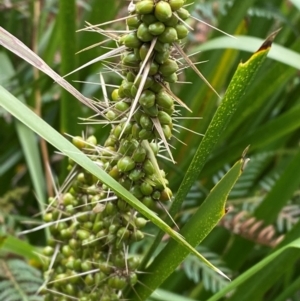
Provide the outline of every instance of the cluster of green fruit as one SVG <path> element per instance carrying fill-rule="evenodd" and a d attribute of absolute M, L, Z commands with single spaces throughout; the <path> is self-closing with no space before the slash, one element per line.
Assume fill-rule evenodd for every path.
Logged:
<path fill-rule="evenodd" d="M 112 129 L 103 147 L 98 146 L 96 138 L 92 136 L 86 139 L 75 137 L 73 143 L 95 161 L 98 166 L 103 169 L 150 209 L 157 210 L 158 203 L 170 200 L 172 193 L 168 186 L 164 171 L 159 169 L 156 160 L 160 145 L 159 140 L 171 139 L 173 126 L 171 117 L 174 112 L 174 97 L 167 83 L 176 82 L 179 67 L 173 56 L 172 43 L 187 36 L 188 32 L 183 21 L 190 15 L 183 7 L 185 0 L 141 0 L 132 2 L 129 7 L 130 15 L 126 22 L 130 32 L 120 37 L 119 42 L 126 47 L 121 64 L 124 78 L 120 86 L 112 92 L 111 105 L 106 111 L 105 116 L 111 123 Z M 66 192 L 54 199 L 49 200 L 49 209 L 44 216 L 45 222 L 52 223 L 50 227 L 52 239 L 44 250 L 47 285 L 45 292 L 45 300 L 58 301 L 75 299 L 80 301 L 91 300 L 119 300 L 123 298 L 122 291 L 128 285 L 132 286 L 136 283 L 139 258 L 135 256 L 128 257 L 128 248 L 132 242 L 141 240 L 144 236 L 142 229 L 148 222 L 123 200 L 114 194 L 112 190 L 90 174 L 70 162 L 71 173 L 73 177 Z M 138 102 L 132 115 L 130 113 L 136 97 Z"/>

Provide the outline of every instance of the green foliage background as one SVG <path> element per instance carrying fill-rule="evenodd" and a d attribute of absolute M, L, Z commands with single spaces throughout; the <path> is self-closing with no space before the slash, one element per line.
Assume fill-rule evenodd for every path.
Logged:
<path fill-rule="evenodd" d="M 214 186 L 240 157 L 244 149 L 250 145 L 247 156 L 251 159 L 245 171 L 231 192 L 227 204 L 231 209 L 221 222 L 203 242 L 199 251 L 215 265 L 232 278 L 245 279 L 238 287 L 233 281 L 232 288 L 236 290 L 222 300 L 300 300 L 299 249 L 291 247 L 281 250 L 300 236 L 299 212 L 300 155 L 299 144 L 300 111 L 299 58 L 300 47 L 299 36 L 300 1 L 267 0 L 232 1 L 220 0 L 216 1 L 195 1 L 189 10 L 196 16 L 239 38 L 235 41 L 209 29 L 200 23 L 192 26 L 196 29 L 190 35 L 185 47 L 188 53 L 203 51 L 193 57 L 193 61 L 207 61 L 198 67 L 213 87 L 223 96 L 240 61 L 246 61 L 260 46 L 268 34 L 280 27 L 280 31 L 267 60 L 256 76 L 238 108 L 210 156 L 200 175 L 187 196 L 176 218 L 177 223 L 181 226 L 189 220 Z M 63 75 L 107 51 L 99 46 L 75 56 L 74 52 L 99 42 L 103 38 L 95 33 L 80 32 L 75 34 L 75 30 L 83 27 L 85 21 L 95 25 L 126 14 L 127 1 L 92 0 L 88 1 L 46 1 L 12 1 L 0 3 L 0 25 L 36 52 L 51 68 Z M 45 198 L 53 192 L 51 180 L 46 174 L 45 162 L 49 162 L 56 183 L 61 183 L 64 177 L 66 164 L 51 146 L 44 147 L 39 139 L 0 107 L 0 173 L 1 235 L 15 234 L 26 227 L 21 221 L 38 222 L 35 214 L 44 209 Z M 108 129 L 101 126 L 88 127 L 79 124 L 79 117 L 90 116 L 91 112 L 42 73 L 37 73 L 27 63 L 0 47 L 0 84 L 29 107 L 33 108 L 54 128 L 62 133 L 77 135 L 84 131 L 95 134 L 101 142 L 106 138 Z M 228 285 L 227 281 L 190 256 L 164 283 L 156 294 L 152 295 L 151 300 L 217 300 L 215 293 Z M 204 134 L 221 101 L 196 76 L 192 70 L 188 70 L 180 79 L 193 84 L 179 84 L 174 87 L 176 93 L 191 109 L 193 113 L 183 112 L 184 116 L 197 117 L 202 116 L 202 120 L 186 119 L 181 124 L 198 133 Z M 187 147 L 172 139 L 176 165 L 163 161 L 171 187 L 175 192 L 183 178 L 202 138 L 181 129 L 177 136 Z M 99 82 L 98 72 L 104 67 L 98 62 L 67 78 L 71 82 L 75 80 L 94 82 Z M 86 96 L 101 99 L 101 89 L 99 85 L 74 82 L 75 86 Z M 31 233 L 26 238 L 33 247 L 44 246 L 47 233 Z M 251 267 L 269 258 L 276 253 L 275 259 L 263 266 L 259 273 L 249 273 Z M 137 246 L 135 251 L 145 255 L 151 244 L 151 239 L 143 246 Z M 109 72 L 106 76 L 106 82 L 118 85 L 118 78 Z M 5 248 L 5 243 L 0 254 L 5 258 L 10 255 L 13 248 Z M 121 24 L 114 25 L 115 30 L 123 28 Z M 155 252 L 152 248 L 151 256 L 157 253 L 161 246 Z M 156 229 L 149 228 L 155 234 Z"/>

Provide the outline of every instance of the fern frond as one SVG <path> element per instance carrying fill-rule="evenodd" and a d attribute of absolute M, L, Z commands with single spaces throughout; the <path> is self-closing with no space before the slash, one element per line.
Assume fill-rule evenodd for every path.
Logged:
<path fill-rule="evenodd" d="M 210 271 L 210 270 L 193 255 L 189 255 L 183 263 L 183 268 L 188 278 L 192 280 L 197 283 L 201 280 L 206 290 L 213 292 L 217 292 L 229 283 L 219 275 Z M 207 248 L 203 246 L 198 246 L 197 249 L 201 254 L 205 254 L 206 258 L 209 258 L 210 262 L 217 265 L 226 275 L 230 277 L 232 273 L 230 269 L 226 267 L 224 263 L 218 254 L 212 252 Z"/>
<path fill-rule="evenodd" d="M 35 295 L 36 293 L 41 286 L 43 282 L 41 273 L 37 270 L 29 265 L 25 262 L 19 259 L 13 259 L 6 261 L 2 259 L 0 261 L 0 300 L 11 301 L 41 301 L 43 300 L 42 296 Z"/>

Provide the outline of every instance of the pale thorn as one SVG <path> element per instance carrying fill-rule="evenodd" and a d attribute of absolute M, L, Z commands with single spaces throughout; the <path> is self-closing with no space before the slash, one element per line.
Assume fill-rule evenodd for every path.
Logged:
<path fill-rule="evenodd" d="M 54 294 L 63 296 L 68 298 L 69 299 L 75 300 L 79 300 L 78 298 L 62 293 L 59 292 L 48 288 L 45 288 L 46 290 Z"/>
<path fill-rule="evenodd" d="M 221 97 L 208 81 L 203 75 L 195 66 L 180 47 L 178 43 L 173 43 L 174 46 L 183 57 L 185 60 L 195 72 L 207 85 L 220 99 Z"/>
<path fill-rule="evenodd" d="M 85 48 L 75 53 L 75 54 L 79 54 L 80 53 L 88 50 L 98 46 L 102 46 L 101 45 L 106 43 L 107 42 L 111 41 L 111 39 L 107 39 L 98 43 L 96 43 Z"/>
<path fill-rule="evenodd" d="M 98 57 L 83 65 L 69 73 L 62 77 L 64 78 L 86 67 L 95 63 L 106 59 L 111 57 L 113 55 L 123 52 L 126 48 L 125 46 L 121 46 L 121 47 L 115 49 L 105 54 Z"/>
<path fill-rule="evenodd" d="M 75 32 L 79 32 L 84 31 L 87 29 L 91 29 L 100 27 L 106 25 L 114 23 L 125 20 L 133 16 L 137 16 L 135 15 L 132 15 L 124 17 L 118 19 L 105 22 L 100 24 L 92 25 L 89 26 L 78 30 Z"/>
<path fill-rule="evenodd" d="M 147 77 L 149 73 L 150 68 L 150 64 L 149 61 L 145 68 L 141 80 L 140 84 L 138 88 L 137 93 L 135 97 L 133 102 L 132 102 L 130 111 L 128 115 L 128 117 L 121 132 L 120 137 L 121 138 L 126 128 L 129 123 L 138 104 L 138 101 L 140 97 L 144 87 Z"/>
<path fill-rule="evenodd" d="M 150 47 L 139 71 L 136 77 L 135 78 L 134 85 L 143 71 L 147 63 L 151 63 L 150 62 L 149 60 L 155 46 L 157 41 L 157 38 L 154 38 L 151 43 Z"/>
<path fill-rule="evenodd" d="M 109 105 L 108 100 L 108 96 L 105 83 L 102 73 L 100 71 L 99 77 L 100 75 L 100 79 L 102 90 L 103 95 L 104 99 L 104 102 L 108 105 Z"/>
<path fill-rule="evenodd" d="M 174 135 L 173 134 L 173 138 L 174 138 L 180 143 L 185 146 L 187 146 L 187 144 L 185 143 L 177 137 Z"/>
<path fill-rule="evenodd" d="M 152 118 L 153 123 L 160 137 L 163 141 L 167 151 L 169 155 L 172 160 L 172 162 L 174 162 L 175 163 L 172 153 L 169 147 L 169 145 L 167 141 L 158 118 Z"/>
<path fill-rule="evenodd" d="M 198 18 L 191 15 L 189 16 L 194 19 L 195 19 L 195 20 L 204 24 L 209 27 L 222 33 L 225 35 L 226 35 L 232 38 L 237 39 L 237 38 L 232 35 L 229 34 L 225 32 L 210 24 L 202 20 L 198 19 Z"/>
<path fill-rule="evenodd" d="M 88 84 L 97 85 L 101 86 L 102 84 L 98 82 L 93 82 L 83 81 L 75 80 L 72 82 L 81 83 Z M 118 85 L 106 84 L 104 85 L 107 87 L 117 88 L 119 87 Z"/>
<path fill-rule="evenodd" d="M 200 136 L 204 136 L 204 134 L 199 133 L 189 129 L 185 127 L 178 124 L 173 124 L 175 128 L 176 127 L 181 128 L 185 130 Z"/>

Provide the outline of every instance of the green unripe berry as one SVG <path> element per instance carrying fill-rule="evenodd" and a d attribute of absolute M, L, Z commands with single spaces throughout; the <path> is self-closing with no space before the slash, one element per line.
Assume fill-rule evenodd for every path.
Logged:
<path fill-rule="evenodd" d="M 156 209 L 155 208 L 155 202 L 151 196 L 144 196 L 146 197 L 142 198 L 142 203 L 148 208 L 152 210 Z"/>
<path fill-rule="evenodd" d="M 128 25 L 130 29 L 134 29 L 138 28 L 138 27 L 141 23 L 139 16 L 135 15 L 133 16 L 132 16 L 126 20 L 127 24 Z"/>
<path fill-rule="evenodd" d="M 127 53 L 123 59 L 122 61 L 123 65 L 130 67 L 137 67 L 139 65 L 140 59 L 133 53 Z M 125 93 L 124 96 L 121 95 L 120 92 L 120 88 L 119 90 L 119 95 L 122 97 L 125 97 Z"/>
<path fill-rule="evenodd" d="M 165 76 L 164 79 L 166 82 L 173 83 L 177 82 L 178 78 L 177 73 L 174 72 L 174 73 L 168 76 Z"/>
<path fill-rule="evenodd" d="M 158 40 L 163 43 L 172 43 L 178 40 L 177 32 L 175 28 L 173 27 L 166 27 L 164 31 L 161 35 L 158 36 Z"/>
<path fill-rule="evenodd" d="M 156 103 L 160 106 L 164 108 L 171 108 L 174 104 L 174 102 L 171 96 L 164 90 L 163 90 L 156 94 Z"/>
<path fill-rule="evenodd" d="M 189 18 L 190 14 L 186 9 L 182 8 L 181 7 L 178 11 L 177 9 L 177 13 L 179 17 L 183 20 L 187 20 L 185 19 Z"/>
<path fill-rule="evenodd" d="M 120 175 L 119 171 L 117 167 L 118 166 L 114 166 L 109 172 L 109 175 L 115 179 L 119 179 Z"/>
<path fill-rule="evenodd" d="M 167 59 L 164 63 L 160 65 L 159 70 L 160 73 L 165 77 L 167 77 L 171 75 L 179 69 L 178 65 L 177 65 L 176 61 L 175 61 L 171 59 Z"/>
<path fill-rule="evenodd" d="M 151 117 L 156 117 L 158 114 L 158 109 L 156 105 L 153 106 L 149 108 L 143 107 L 143 111 L 148 115 Z"/>
<path fill-rule="evenodd" d="M 150 130 L 150 132 L 153 128 L 153 123 L 151 119 L 148 115 L 144 114 L 143 114 L 140 119 L 140 124 L 143 129 Z"/>
<path fill-rule="evenodd" d="M 154 9 L 154 4 L 153 0 L 144 0 L 139 2 L 138 1 L 135 5 L 135 8 L 137 13 L 142 15 L 146 14 L 150 14 Z"/>
<path fill-rule="evenodd" d="M 137 34 L 138 39 L 139 39 L 144 42 L 148 42 L 152 40 L 153 38 L 152 34 L 150 32 L 147 25 L 143 23 L 138 27 Z"/>
<path fill-rule="evenodd" d="M 150 24 L 148 28 L 149 32 L 153 35 L 156 36 L 162 34 L 165 29 L 165 25 L 161 22 L 157 22 Z"/>
<path fill-rule="evenodd" d="M 114 111 L 110 110 L 105 114 L 105 115 L 108 120 L 112 121 L 116 119 L 117 117 L 117 115 Z"/>
<path fill-rule="evenodd" d="M 134 170 L 130 172 L 129 177 L 131 180 L 135 182 L 141 179 L 145 175 L 143 171 L 138 169 L 134 169 Z"/>
<path fill-rule="evenodd" d="M 148 53 L 150 48 L 150 44 L 144 43 L 140 48 L 139 52 L 141 60 L 143 61 L 146 57 Z"/>
<path fill-rule="evenodd" d="M 146 196 L 150 196 L 153 192 L 153 188 L 149 183 L 145 182 L 143 182 L 140 187 L 140 189 L 143 195 Z"/>
<path fill-rule="evenodd" d="M 135 185 L 131 187 L 130 192 L 138 199 L 142 198 L 143 196 L 143 192 L 142 194 L 141 189 L 139 185 Z"/>
<path fill-rule="evenodd" d="M 150 108 L 150 107 L 154 106 L 155 102 L 155 95 L 152 91 L 148 90 L 144 90 L 141 94 L 140 99 L 139 97 L 139 102 L 142 106 L 146 108 Z"/>
<path fill-rule="evenodd" d="M 147 15 L 142 15 L 142 17 L 141 18 L 143 23 L 148 26 L 153 23 L 154 23 L 158 21 L 154 15 L 152 14 L 145 14 Z"/>
<path fill-rule="evenodd" d="M 143 231 L 142 233 L 140 230 L 135 230 L 137 231 L 132 232 L 131 239 L 134 241 L 139 241 L 143 239 L 144 237 Z"/>
<path fill-rule="evenodd" d="M 146 157 L 146 153 L 147 154 L 145 149 L 141 146 L 139 146 L 134 152 L 132 156 L 133 160 L 138 163 L 140 163 L 144 161 Z"/>
<path fill-rule="evenodd" d="M 142 44 L 141 40 L 139 39 L 138 38 L 136 32 L 131 32 L 125 36 L 124 39 L 124 43 L 126 47 L 131 48 L 137 48 L 141 46 Z"/>
<path fill-rule="evenodd" d="M 72 142 L 77 148 L 82 149 L 86 146 L 86 144 L 83 138 L 79 136 L 75 136 L 74 138 L 73 136 Z"/>
<path fill-rule="evenodd" d="M 118 111 L 123 112 L 127 111 L 130 107 L 130 106 L 127 102 L 121 101 L 119 101 L 115 106 L 115 107 Z"/>
<path fill-rule="evenodd" d="M 187 36 L 189 32 L 185 25 L 183 24 L 177 24 L 175 28 L 177 32 L 178 39 L 183 39 Z"/>
<path fill-rule="evenodd" d="M 161 124 L 164 125 L 168 125 L 172 124 L 172 119 L 170 115 L 163 111 L 159 111 L 158 114 L 158 118 Z"/>
<path fill-rule="evenodd" d="M 84 230 L 80 229 L 76 231 L 76 235 L 80 240 L 84 240 L 88 238 L 89 238 L 90 234 L 89 231 Z"/>
<path fill-rule="evenodd" d="M 167 186 L 162 192 L 161 190 L 160 200 L 163 201 L 169 201 L 172 197 L 173 194 L 172 193 L 171 188 L 170 190 Z"/>
<path fill-rule="evenodd" d="M 172 14 L 171 18 L 164 22 L 165 26 L 168 27 L 175 27 L 179 22 L 178 18 L 174 15 L 176 14 Z"/>
<path fill-rule="evenodd" d="M 139 139 L 144 140 L 149 140 L 153 138 L 153 132 L 145 129 L 142 129 L 139 133 Z"/>
<path fill-rule="evenodd" d="M 165 135 L 166 139 L 170 139 L 172 136 L 172 131 L 169 125 L 163 125 L 162 127 L 164 135 Z"/>
<path fill-rule="evenodd" d="M 179 9 L 184 5 L 185 1 L 183 0 L 169 0 L 169 3 L 172 10 L 175 11 Z"/>
<path fill-rule="evenodd" d="M 119 171 L 124 172 L 130 171 L 131 170 L 135 168 L 135 163 L 133 159 L 128 156 L 126 156 L 122 158 L 118 161 L 117 166 L 119 170 Z"/>
<path fill-rule="evenodd" d="M 151 175 L 154 174 L 155 170 L 153 166 L 153 165 L 149 159 L 146 159 L 146 160 L 143 165 L 143 169 L 147 175 Z"/>
<path fill-rule="evenodd" d="M 122 276 L 113 276 L 109 278 L 107 283 L 108 283 L 109 286 L 114 289 L 120 290 L 124 289 L 127 284 L 126 278 Z"/>
<path fill-rule="evenodd" d="M 152 61 L 150 67 L 149 71 L 149 75 L 154 75 L 158 72 L 159 66 L 156 62 Z"/>
<path fill-rule="evenodd" d="M 169 4 L 169 3 L 162 1 L 161 1 L 157 3 L 155 7 L 155 10 L 154 14 L 157 19 L 162 22 L 164 22 L 171 18 L 172 14 L 172 10 L 170 5 Z"/>

